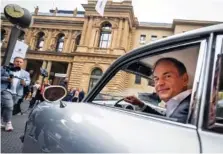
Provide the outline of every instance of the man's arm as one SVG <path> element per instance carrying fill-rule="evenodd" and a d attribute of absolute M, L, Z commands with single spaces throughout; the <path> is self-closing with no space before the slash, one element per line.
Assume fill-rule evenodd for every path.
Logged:
<path fill-rule="evenodd" d="M 2 67 L 1 68 L 1 81 L 5 81 L 10 82 L 9 80 L 9 76 L 6 74 L 6 70 Z"/>
<path fill-rule="evenodd" d="M 29 86 L 31 81 L 30 78 L 30 74 L 29 73 L 25 71 L 25 78 L 21 80 L 21 84 L 24 86 Z"/>
<path fill-rule="evenodd" d="M 163 114 L 162 114 L 149 106 L 144 103 L 134 96 L 129 96 L 127 97 L 123 100 L 129 103 L 134 105 L 138 105 L 140 108 L 142 112 L 144 112 L 158 115 L 162 115 L 163 117 Z"/>
<path fill-rule="evenodd" d="M 141 110 L 142 112 L 146 112 L 147 113 L 159 115 L 163 116 L 165 116 L 151 107 L 147 105 L 144 104 L 144 106 Z"/>
<path fill-rule="evenodd" d="M 29 86 L 31 82 L 30 75 L 27 71 L 27 74 L 25 82 L 26 86 Z"/>

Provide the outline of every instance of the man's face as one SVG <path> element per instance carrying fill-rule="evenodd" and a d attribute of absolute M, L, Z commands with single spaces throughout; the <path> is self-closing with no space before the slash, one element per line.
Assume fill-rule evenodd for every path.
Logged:
<path fill-rule="evenodd" d="M 160 99 L 166 102 L 173 97 L 184 91 L 187 86 L 188 82 L 188 77 L 187 73 L 180 75 L 176 67 L 172 62 L 166 61 L 161 61 L 156 67 L 153 74 L 154 78 L 155 85 L 155 89 Z"/>
<path fill-rule="evenodd" d="M 14 61 L 14 67 L 20 67 L 21 68 L 24 62 L 23 59 L 19 58 L 16 58 Z"/>

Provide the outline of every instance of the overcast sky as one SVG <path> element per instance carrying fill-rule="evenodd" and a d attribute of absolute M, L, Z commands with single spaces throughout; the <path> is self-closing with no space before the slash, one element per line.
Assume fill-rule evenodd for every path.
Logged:
<path fill-rule="evenodd" d="M 173 19 L 183 19 L 198 20 L 221 21 L 223 22 L 223 0 L 132 0 L 135 14 L 139 21 L 152 22 L 157 22 L 172 23 Z M 49 8 L 50 9 L 57 7 L 60 11 L 62 9 L 65 10 L 74 10 L 74 8 L 78 7 L 78 10 L 84 10 L 80 4 L 87 3 L 87 0 L 2 0 L 1 11 L 2 13 L 5 5 L 13 3 L 21 6 L 28 9 L 30 12 L 34 12 L 34 7 L 39 5 L 39 12 L 49 12 Z M 120 0 L 113 0 L 118 1 Z"/>

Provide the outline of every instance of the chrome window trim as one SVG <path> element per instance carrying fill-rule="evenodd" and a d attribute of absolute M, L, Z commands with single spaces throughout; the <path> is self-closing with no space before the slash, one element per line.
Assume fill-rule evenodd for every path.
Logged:
<path fill-rule="evenodd" d="M 202 40 L 204 41 L 201 41 L 197 63 L 195 74 L 195 78 L 194 79 L 192 92 L 190 104 L 190 109 L 191 109 L 194 104 L 195 106 L 194 113 L 192 119 L 192 124 L 195 125 L 196 125 L 198 118 L 199 108 L 201 97 L 202 92 L 203 80 L 204 76 L 201 75 L 205 72 L 204 71 L 205 67 L 204 66 L 205 53 L 207 52 L 207 40 Z M 187 120 L 188 122 L 191 115 L 192 117 L 192 110 L 190 110 L 188 115 L 188 120 Z"/>
<path fill-rule="evenodd" d="M 210 70 L 210 65 L 204 65 L 204 70 L 202 74 L 201 74 L 203 77 L 203 84 L 202 88 L 199 89 L 199 92 L 200 90 L 202 97 L 201 95 L 200 107 L 199 105 L 200 110 L 199 108 L 199 113 L 198 113 L 199 115 L 197 125 L 198 129 L 202 129 L 204 122 L 204 113 L 206 105 L 206 99 L 208 84 L 207 85 L 208 81 L 208 77 L 209 78 L 208 74 Z M 205 54 L 204 64 L 210 64 L 211 59 L 212 49 L 214 39 L 214 35 L 215 34 L 211 33 L 209 38 L 208 41 L 207 52 Z"/>
<path fill-rule="evenodd" d="M 215 75 L 214 77 L 216 67 L 216 63 L 218 56 L 218 55 L 223 53 L 223 35 L 218 35 L 216 38 L 215 51 L 214 60 L 214 64 L 212 72 L 211 87 L 211 95 L 209 101 L 210 104 L 210 99 L 211 99 L 213 94 L 213 90 L 214 86 L 213 87 L 214 81 Z M 218 126 L 223 127 L 223 124 L 220 124 L 215 122 L 212 127 Z M 209 110 L 208 114 L 210 112 Z M 209 121 L 209 116 L 208 119 Z M 215 118 L 216 120 L 216 117 Z"/>

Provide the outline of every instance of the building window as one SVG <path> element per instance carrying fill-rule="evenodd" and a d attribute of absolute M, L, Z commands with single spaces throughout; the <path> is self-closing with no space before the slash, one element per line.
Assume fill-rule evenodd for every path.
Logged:
<path fill-rule="evenodd" d="M 135 84 L 141 84 L 141 76 L 137 75 L 135 77 Z"/>
<path fill-rule="evenodd" d="M 37 41 L 36 46 L 36 50 L 41 51 L 43 50 L 44 40 L 44 35 L 46 35 L 42 32 L 41 32 L 37 34 Z"/>
<path fill-rule="evenodd" d="M 168 36 L 163 36 L 163 38 L 166 38 Z"/>
<path fill-rule="evenodd" d="M 6 32 L 4 29 L 1 29 L 1 42 L 3 42 L 5 38 Z"/>
<path fill-rule="evenodd" d="M 111 30 L 112 25 L 110 23 L 106 22 L 107 23 L 102 24 L 101 32 L 100 35 L 99 48 L 108 48 L 110 46 L 111 40 L 111 34 L 112 28 Z"/>
<path fill-rule="evenodd" d="M 157 36 L 156 35 L 152 35 L 151 37 L 151 41 L 153 41 L 157 40 Z"/>
<path fill-rule="evenodd" d="M 103 73 L 101 69 L 100 68 L 96 68 L 92 71 L 89 84 L 89 90 L 90 90 L 95 86 L 97 82 L 101 77 Z"/>
<path fill-rule="evenodd" d="M 24 42 L 25 34 L 24 30 L 23 32 L 22 30 L 18 38 L 18 40 Z"/>
<path fill-rule="evenodd" d="M 77 46 L 78 45 L 80 44 L 81 34 L 77 36 L 75 40 L 74 52 L 75 50 L 76 52 Z"/>
<path fill-rule="evenodd" d="M 58 37 L 56 47 L 56 52 L 62 52 L 64 44 L 64 39 L 65 35 L 63 34 L 59 34 Z"/>
<path fill-rule="evenodd" d="M 78 35 L 76 38 L 75 43 L 77 45 L 81 44 L 80 43 L 81 37 L 81 35 Z"/>
<path fill-rule="evenodd" d="M 145 44 L 146 40 L 146 35 L 142 34 L 140 36 L 140 44 Z"/>

